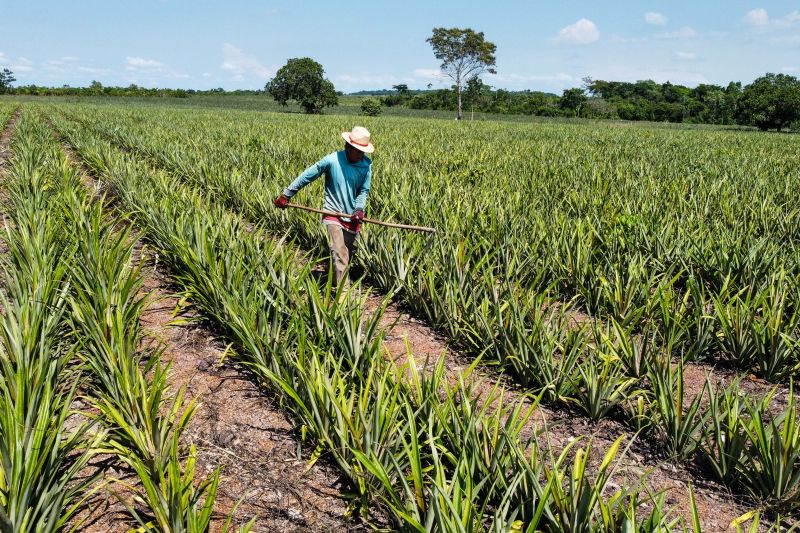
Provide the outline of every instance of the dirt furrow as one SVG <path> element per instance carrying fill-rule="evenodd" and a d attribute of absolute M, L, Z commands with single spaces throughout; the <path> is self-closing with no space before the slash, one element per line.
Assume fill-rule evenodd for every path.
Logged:
<path fill-rule="evenodd" d="M 10 144 L 16 123 L 21 115 L 22 110 L 21 108 L 17 108 L 7 123 L 4 129 L 0 135 L 0 173 L 2 173 L 7 165 L 11 155 L 10 150 Z"/>
<path fill-rule="evenodd" d="M 172 288 L 169 274 L 142 245 L 137 245 L 136 256 L 145 263 L 143 292 L 150 295 L 150 304 L 141 317 L 147 342 L 164 346 L 162 359 L 172 364 L 169 380 L 173 392 L 185 386 L 188 397 L 196 399 L 200 405 L 184 435 L 186 445 L 194 444 L 198 448 L 197 467 L 201 478 L 221 468 L 215 527 L 221 528 L 228 514 L 236 507 L 234 524 L 240 524 L 258 515 L 256 531 L 311 531 L 358 530 L 359 526 L 344 519 L 347 504 L 341 497 L 338 479 L 334 471 L 320 461 L 306 474 L 306 459 L 298 455 L 298 442 L 291 422 L 271 398 L 265 396 L 256 382 L 244 369 L 223 361 L 226 346 L 207 329 L 196 324 L 192 312 L 180 311 L 178 325 L 174 315 L 179 299 Z M 130 525 L 118 503 L 109 498 L 106 491 L 100 491 L 84 512 L 84 531 L 127 531 Z M 99 183 L 67 145 L 62 143 L 68 159 L 80 169 L 84 183 L 95 192 L 100 191 Z M 106 470 L 105 478 L 117 476 L 117 471 Z"/>
<path fill-rule="evenodd" d="M 725 531 L 729 523 L 749 510 L 745 498 L 738 498 L 722 486 L 698 475 L 693 465 L 681 465 L 669 460 L 648 440 L 635 437 L 630 429 L 618 420 L 607 418 L 594 423 L 581 414 L 565 408 L 540 405 L 535 408 L 528 430 L 529 435 L 538 432 L 537 440 L 543 450 L 550 450 L 556 456 L 578 438 L 582 447 L 591 442 L 594 451 L 593 465 L 598 468 L 603 454 L 620 435 L 626 434 L 634 440 L 627 454 L 620 459 L 617 475 L 610 485 L 611 489 L 634 485 L 646 473 L 646 483 L 654 493 L 664 491 L 667 504 L 688 521 L 692 518 L 688 488 L 690 482 L 693 486 L 704 531 Z M 445 367 L 453 383 L 458 375 L 469 367 L 472 360 L 448 345 L 445 338 L 432 330 L 425 324 L 400 309 L 396 303 L 390 303 L 379 323 L 387 331 L 384 344 L 388 357 L 402 364 L 410 351 L 419 365 L 427 359 L 429 367 L 441 357 L 445 357 Z M 505 402 L 522 401 L 529 407 L 532 400 L 512 382 L 509 376 L 480 366 L 475 369 L 470 377 L 478 393 L 486 393 L 499 382 L 506 389 Z M 372 312 L 380 306 L 382 299 L 379 295 L 370 295 L 367 299 L 368 312 Z"/>

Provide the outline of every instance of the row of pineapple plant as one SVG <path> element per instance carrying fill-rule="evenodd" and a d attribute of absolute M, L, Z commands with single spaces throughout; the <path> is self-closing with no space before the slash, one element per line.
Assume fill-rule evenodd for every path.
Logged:
<path fill-rule="evenodd" d="M 477 326 L 466 321 L 455 325 L 453 337 L 457 338 L 458 328 L 468 328 L 484 342 L 475 346 L 475 352 L 488 350 L 515 372 L 525 385 L 544 393 L 546 401 L 559 402 L 577 406 L 593 419 L 620 412 L 637 428 L 643 425 L 640 413 L 649 409 L 654 413 L 646 425 L 653 439 L 659 442 L 668 456 L 684 459 L 695 458 L 696 443 L 702 439 L 699 420 L 706 420 L 707 413 L 698 413 L 699 398 L 687 399 L 687 406 L 696 405 L 690 417 L 676 411 L 669 399 L 682 389 L 682 375 L 668 368 L 669 355 L 679 351 L 685 359 L 701 359 L 706 352 L 734 337 L 737 332 L 721 337 L 713 333 L 713 321 L 703 311 L 704 305 L 691 305 L 689 298 L 709 290 L 692 277 L 685 282 L 689 288 L 683 295 L 674 290 L 675 276 L 670 278 L 670 283 L 657 285 L 654 300 L 637 306 L 630 303 L 629 294 L 613 289 L 621 318 L 609 317 L 610 325 L 596 326 L 593 332 L 577 330 L 569 326 L 569 313 L 562 309 L 543 314 L 548 298 L 539 296 L 531 298 L 530 293 L 509 284 L 498 291 L 491 269 L 486 268 L 480 278 L 491 280 L 494 311 L 487 314 L 485 302 L 469 318 L 479 317 Z M 202 182 L 203 167 L 195 181 L 216 196 L 222 191 L 231 191 L 225 202 L 240 208 L 248 206 L 243 199 L 253 196 L 237 193 L 231 182 Z M 792 361 L 795 345 L 779 331 L 764 327 L 759 333 L 768 339 L 777 339 L 778 349 L 768 353 L 785 353 L 787 361 Z M 753 494 L 759 502 L 781 509 L 798 495 L 790 491 L 776 500 L 767 494 Z M 457 248 L 453 253 L 455 265 L 477 255 Z M 469 276 L 461 279 L 463 295 L 470 292 Z M 648 318 L 645 335 L 640 335 L 637 326 L 643 318 Z M 517 260 L 514 253 L 505 252 L 507 266 Z M 441 294 L 452 295 L 452 287 L 438 287 Z M 169 153 L 165 148 L 153 148 L 153 155 Z M 599 337 L 601 349 L 593 349 L 593 340 Z M 785 462 L 787 468 L 794 468 L 791 458 Z M 496 339 L 487 349 L 486 339 Z M 782 365 L 773 365 L 773 369 L 784 370 Z M 492 327 L 485 327 L 492 319 L 496 320 Z M 677 429 L 686 419 L 689 425 Z M 184 169 L 184 179 L 192 173 Z M 430 270 L 425 270 L 425 276 L 432 277 Z M 207 164 L 200 158 L 199 166 Z M 784 311 L 778 306 L 777 315 Z M 746 362 L 739 367 L 748 368 Z"/>
<path fill-rule="evenodd" d="M 534 437 L 522 435 L 535 406 L 523 408 L 523 402 L 502 402 L 503 390 L 496 389 L 486 398 L 478 398 L 468 382 L 449 383 L 441 362 L 432 373 L 420 371 L 411 354 L 407 365 L 400 368 L 383 358 L 378 314 L 366 318 L 357 294 L 343 300 L 334 296 L 329 281 L 320 283 L 311 273 L 311 266 L 290 249 L 270 238 L 259 224 L 248 229 L 240 217 L 219 205 L 213 195 L 187 187 L 176 178 L 154 169 L 56 114 L 54 123 L 114 194 L 170 268 L 194 305 L 229 337 L 234 347 L 233 355 L 250 368 L 279 397 L 296 422 L 299 436 L 311 445 L 310 463 L 324 455 L 339 468 L 352 490 L 351 513 L 365 515 L 372 504 L 381 503 L 391 526 L 423 531 L 535 529 L 616 529 L 624 524 L 651 523 L 655 529 L 676 523 L 655 495 L 648 516 L 635 516 L 642 502 L 650 498 L 642 485 L 610 492 L 607 486 L 623 437 L 607 450 L 598 472 L 591 476 L 586 469 L 587 448 L 576 450 L 578 444 L 549 459 Z"/>
<path fill-rule="evenodd" d="M 49 383 L 38 377 L 34 367 L 49 368 L 49 379 L 70 377 L 49 390 L 22 396 L 39 410 L 35 425 L 2 421 L 3 435 L 14 436 L 14 426 L 30 430 L 43 444 L 27 446 L 54 464 L 30 457 L 23 446 L 5 448 L 4 459 L 10 460 L 5 511 L 11 531 L 56 531 L 72 520 L 72 527 L 81 527 L 79 510 L 99 490 L 112 491 L 144 530 L 204 532 L 209 531 L 219 474 L 199 482 L 194 474 L 195 450 L 184 450 L 179 438 L 195 407 L 167 385 L 168 367 L 160 362 L 160 349 L 142 353 L 140 315 L 146 303 L 139 264 L 131 257 L 135 241 L 127 230 L 118 231 L 122 221 L 88 196 L 77 170 L 67 160 L 49 129 L 30 113 L 26 113 L 15 130 L 13 169 L 3 184 L 9 201 L 4 212 L 11 218 L 7 228 L 10 264 L 7 273 L 19 269 L 20 274 L 6 280 L 9 298 L 3 302 L 9 319 L 42 308 L 39 319 L 34 313 L 16 327 L 6 326 L 7 367 L 33 365 L 26 378 L 33 387 Z M 136 473 L 136 483 L 85 475 L 81 470 L 94 471 L 87 460 L 100 453 L 113 454 Z M 13 353 L 31 343 L 27 339 L 37 340 L 36 351 L 24 356 Z M 69 434 L 64 426 L 70 420 L 80 421 Z M 89 408 L 77 412 L 74 401 L 78 398 Z M 41 291 L 27 298 L 23 291 Z M 23 501 L 31 507 L 25 513 Z"/>
<path fill-rule="evenodd" d="M 498 285 L 509 284 L 524 294 L 534 291 L 547 294 L 550 299 L 571 300 L 590 314 L 614 319 L 638 334 L 647 323 L 662 327 L 673 355 L 689 360 L 708 360 L 728 363 L 743 371 L 754 371 L 771 381 L 786 381 L 800 369 L 798 256 L 794 249 L 780 244 L 795 239 L 792 229 L 800 209 L 784 209 L 786 198 L 769 201 L 776 193 L 766 194 L 759 207 L 759 225 L 745 224 L 714 228 L 714 233 L 689 233 L 683 228 L 700 207 L 693 204 L 679 212 L 669 212 L 668 224 L 653 215 L 621 215 L 611 220 L 584 214 L 591 209 L 586 203 L 594 192 L 571 193 L 563 205 L 542 205 L 541 214 L 522 206 L 515 213 L 506 206 L 508 198 L 519 198 L 519 203 L 542 203 L 542 197 L 523 194 L 495 181 L 483 186 L 504 198 L 499 206 L 481 206 L 482 196 L 470 196 L 472 182 L 446 188 L 444 195 L 457 194 L 461 197 L 434 198 L 449 208 L 437 211 L 438 227 L 445 237 L 429 243 L 419 236 L 384 232 L 365 232 L 361 248 L 371 281 L 387 290 L 401 286 L 400 298 L 418 314 L 456 341 L 479 352 L 498 327 L 481 328 L 481 311 L 493 305 Z M 287 217 L 272 208 L 271 199 L 290 176 L 279 182 L 267 173 L 286 176 L 286 151 L 295 156 L 294 139 L 281 138 L 273 144 L 258 145 L 262 158 L 236 144 L 251 131 L 236 124 L 227 128 L 223 139 L 214 138 L 212 128 L 200 132 L 194 116 L 144 117 L 150 123 L 136 124 L 143 116 L 132 112 L 123 129 L 116 109 L 112 123 L 92 117 L 92 128 L 219 196 L 222 201 L 252 219 L 264 221 L 277 232 L 287 229 L 303 247 L 320 246 L 319 229 L 313 220 Z M 429 218 L 430 192 L 411 191 L 407 165 L 397 168 L 400 177 L 385 185 L 379 180 L 371 207 L 392 215 L 402 208 L 412 220 Z M 704 231 L 720 223 L 711 216 L 714 208 L 752 212 L 751 205 L 718 205 L 707 200 L 703 207 Z M 606 180 L 596 179 L 605 199 L 601 209 L 618 199 L 611 197 Z M 683 313 L 664 318 L 662 311 L 680 300 Z M 655 210 L 650 197 L 626 209 Z M 619 195 L 642 195 L 626 181 Z M 686 184 L 673 178 L 671 192 Z M 428 187 L 441 195 L 440 186 Z M 765 179 L 757 182 L 763 191 Z"/>

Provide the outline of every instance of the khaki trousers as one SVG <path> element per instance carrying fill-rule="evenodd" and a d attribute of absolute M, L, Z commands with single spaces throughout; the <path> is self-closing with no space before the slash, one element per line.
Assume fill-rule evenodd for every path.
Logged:
<path fill-rule="evenodd" d="M 350 262 L 356 251 L 356 244 L 357 234 L 343 229 L 339 224 L 333 223 L 325 224 L 327 231 L 331 255 L 331 266 L 334 272 L 334 283 L 338 286 L 342 281 L 347 276 L 347 270 Z"/>

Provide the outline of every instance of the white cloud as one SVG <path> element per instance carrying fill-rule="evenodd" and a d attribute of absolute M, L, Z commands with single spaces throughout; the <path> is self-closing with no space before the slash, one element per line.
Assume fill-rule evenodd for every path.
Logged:
<path fill-rule="evenodd" d="M 681 51 L 677 51 L 675 54 L 675 58 L 682 60 L 692 60 L 696 59 L 696 54 L 692 52 Z"/>
<path fill-rule="evenodd" d="M 34 70 L 34 63 L 30 60 L 24 57 L 19 57 L 15 60 L 0 51 L 0 68 L 8 68 L 16 73 L 23 72 L 29 72 Z"/>
<path fill-rule="evenodd" d="M 362 87 L 378 88 L 382 88 L 401 83 L 412 83 L 416 80 L 408 77 L 400 78 L 394 75 L 376 74 L 360 73 L 362 74 L 350 74 L 347 73 L 337 76 L 336 81 L 345 85 L 354 85 Z"/>
<path fill-rule="evenodd" d="M 591 69 L 588 74 L 594 79 L 608 79 L 634 82 L 638 80 L 651 79 L 658 83 L 663 83 L 669 81 L 673 83 L 691 86 L 703 83 L 709 83 L 709 80 L 702 73 L 691 70 L 685 70 L 681 68 L 669 68 L 665 69 L 657 68 L 641 68 L 633 66 L 612 66 L 604 68 Z"/>
<path fill-rule="evenodd" d="M 500 82 L 514 82 L 516 83 L 529 81 L 552 82 L 565 82 L 572 81 L 574 78 L 569 74 L 562 72 L 551 74 L 530 74 L 526 75 L 522 74 L 514 73 L 509 74 L 487 75 L 487 79 L 496 80 Z"/>
<path fill-rule="evenodd" d="M 187 79 L 191 77 L 187 74 L 178 72 L 162 62 L 157 60 L 133 56 L 127 56 L 125 63 L 125 70 L 131 73 L 132 77 L 128 78 L 131 82 L 139 83 L 139 76 L 144 76 L 148 83 L 155 84 L 159 83 L 158 79 L 168 78 L 171 79 Z M 102 69 L 96 72 L 101 73 Z"/>
<path fill-rule="evenodd" d="M 28 59 L 24 57 L 19 57 L 10 67 L 12 71 L 19 72 L 29 72 L 33 70 L 33 62 Z"/>
<path fill-rule="evenodd" d="M 628 37 L 617 35 L 612 35 L 608 40 L 609 42 L 616 43 L 622 43 L 626 44 L 639 43 L 645 42 L 649 39 L 642 37 Z"/>
<path fill-rule="evenodd" d="M 800 67 L 792 67 L 788 66 L 786 67 L 782 67 L 781 71 L 787 73 L 796 73 L 800 72 Z"/>
<path fill-rule="evenodd" d="M 770 21 L 768 13 L 765 9 L 761 8 L 757 8 L 747 12 L 743 18 L 744 22 L 750 25 L 755 27 L 768 25 Z"/>
<path fill-rule="evenodd" d="M 655 34 L 654 37 L 658 39 L 686 39 L 695 37 L 697 33 L 694 29 L 688 26 L 684 26 L 679 29 L 675 31 L 670 32 L 666 32 Z"/>
<path fill-rule="evenodd" d="M 413 71 L 414 76 L 427 79 L 438 79 L 442 78 L 443 74 L 440 70 L 436 69 L 418 68 Z"/>
<path fill-rule="evenodd" d="M 78 66 L 77 69 L 80 72 L 92 74 L 108 74 L 110 70 L 106 69 L 84 66 Z"/>
<path fill-rule="evenodd" d="M 256 78 L 267 79 L 272 76 L 272 71 L 260 62 L 256 56 L 247 53 L 230 43 L 223 43 L 223 62 L 220 66 L 220 68 L 229 72 L 234 75 L 234 80 L 239 81 L 244 79 L 245 75 L 255 76 Z"/>
<path fill-rule="evenodd" d="M 132 71 L 139 70 L 159 70 L 165 68 L 164 64 L 156 60 L 139 57 L 135 57 L 127 56 L 125 61 L 126 65 L 126 70 Z"/>
<path fill-rule="evenodd" d="M 769 28 L 776 29 L 784 29 L 789 28 L 800 22 L 800 10 L 795 10 L 779 18 L 774 18 L 770 17 L 767 11 L 761 7 L 747 12 L 742 19 L 745 24 L 757 29 L 765 29 Z"/>
<path fill-rule="evenodd" d="M 212 74 L 208 72 L 204 72 L 203 74 L 202 72 L 202 77 L 207 78 L 211 77 L 212 75 Z"/>
<path fill-rule="evenodd" d="M 644 17 L 646 22 L 649 24 L 659 26 L 665 26 L 668 22 L 668 18 L 664 14 L 657 12 L 647 12 Z"/>
<path fill-rule="evenodd" d="M 587 44 L 592 43 L 598 40 L 600 36 L 600 32 L 594 22 L 585 18 L 582 18 L 576 22 L 561 29 L 556 37 L 556 41 L 575 44 Z"/>

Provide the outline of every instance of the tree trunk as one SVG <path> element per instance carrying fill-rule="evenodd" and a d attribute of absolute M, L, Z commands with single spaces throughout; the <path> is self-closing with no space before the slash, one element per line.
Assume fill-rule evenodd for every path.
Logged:
<path fill-rule="evenodd" d="M 456 83 L 457 101 L 457 115 L 456 120 L 461 120 L 462 118 L 462 107 L 461 90 L 460 83 Z"/>

